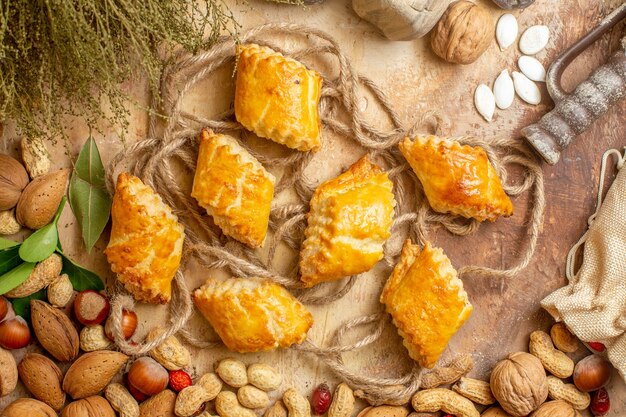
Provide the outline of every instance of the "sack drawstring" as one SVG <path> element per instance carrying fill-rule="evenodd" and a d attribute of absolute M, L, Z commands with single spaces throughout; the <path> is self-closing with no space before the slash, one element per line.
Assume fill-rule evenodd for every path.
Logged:
<path fill-rule="evenodd" d="M 595 219 L 602 205 L 604 194 L 604 186 L 606 175 L 606 171 L 608 159 L 612 155 L 616 157 L 616 166 L 619 171 L 623 167 L 626 161 L 626 146 L 624 149 L 624 154 L 620 153 L 620 151 L 616 149 L 607 150 L 604 154 L 602 158 L 596 208 L 594 213 L 588 218 L 588 226 L 591 226 Z M 570 282 L 576 277 L 575 264 L 578 251 L 584 244 L 587 238 L 589 231 L 587 230 L 581 237 L 576 244 L 572 247 L 567 256 L 566 265 L 566 276 Z"/>

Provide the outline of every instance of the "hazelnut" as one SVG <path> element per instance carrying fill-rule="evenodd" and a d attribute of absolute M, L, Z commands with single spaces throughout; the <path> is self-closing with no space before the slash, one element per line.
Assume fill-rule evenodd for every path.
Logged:
<path fill-rule="evenodd" d="M 167 370 L 153 359 L 149 357 L 141 357 L 134 362 L 131 366 L 128 373 L 128 383 L 139 391 L 146 395 L 151 396 L 158 394 L 166 388 L 169 382 L 169 375 Z"/>
<path fill-rule="evenodd" d="M 133 311 L 122 309 L 121 329 L 125 340 L 129 340 L 134 334 L 137 328 L 138 321 L 137 314 Z M 111 341 L 114 341 L 113 328 L 112 319 L 111 315 L 107 320 L 105 325 L 105 329 L 106 335 Z"/>
<path fill-rule="evenodd" d="M 22 317 L 16 315 L 16 317 L 0 322 L 0 346 L 9 350 L 22 348 L 28 345 L 30 342 L 31 337 L 28 325 Z"/>
<path fill-rule="evenodd" d="M 441 58 L 451 63 L 464 64 L 470 64 L 477 60 L 485 51 L 491 43 L 495 29 L 491 16 L 486 8 L 469 1 L 461 0 L 451 4 L 438 23 L 432 34 L 431 45 L 434 52 Z"/>
<path fill-rule="evenodd" d="M 9 303 L 7 300 L 4 296 L 0 296 L 0 321 L 4 320 L 7 315 L 9 311 Z"/>
<path fill-rule="evenodd" d="M 74 302 L 74 310 L 76 318 L 79 322 L 85 325 L 94 325 L 102 323 L 108 316 L 110 309 L 110 305 L 109 300 L 105 296 L 94 290 L 85 290 L 78 294 Z"/>
<path fill-rule="evenodd" d="M 607 360 L 598 355 L 591 355 L 584 358 L 575 365 L 573 376 L 574 383 L 578 389 L 584 392 L 589 392 L 597 390 L 606 385 L 609 381 L 611 376 L 612 366 Z"/>

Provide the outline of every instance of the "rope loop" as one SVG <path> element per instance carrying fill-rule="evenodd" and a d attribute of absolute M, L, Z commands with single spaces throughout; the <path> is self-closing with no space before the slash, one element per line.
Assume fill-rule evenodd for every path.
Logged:
<path fill-rule="evenodd" d="M 131 172 L 156 190 L 185 226 L 186 234 L 183 256 L 185 265 L 191 259 L 205 268 L 225 268 L 235 277 L 257 277 L 271 280 L 291 290 L 305 304 L 329 304 L 349 293 L 359 278 L 355 275 L 339 282 L 323 284 L 312 289 L 303 288 L 298 278 L 297 254 L 303 241 L 310 198 L 318 185 L 304 174 L 315 154 L 288 150 L 271 157 L 249 146 L 246 139 L 250 134 L 236 121 L 232 109 L 211 118 L 190 114 L 184 110 L 185 99 L 200 83 L 226 68 L 232 75 L 236 60 L 236 42 L 231 36 L 222 37 L 210 50 L 202 50 L 193 55 L 181 52 L 164 71 L 161 78 L 161 109 L 153 99 L 149 117 L 147 138 L 125 149 L 113 158 L 107 170 L 107 187 L 113 192 L 116 177 L 122 169 Z M 329 35 L 316 29 L 295 24 L 266 24 L 239 35 L 241 43 L 255 42 L 297 59 L 323 58 L 334 69 L 333 75 L 324 73 L 320 112 L 325 137 L 335 134 L 348 138 L 388 169 L 397 203 L 393 230 L 398 233 L 408 229 L 410 235 L 422 245 L 427 239 L 432 226 L 442 226 L 451 233 L 462 236 L 476 232 L 481 223 L 432 211 L 417 178 L 396 147 L 404 137 L 428 130 L 442 136 L 447 129 L 443 119 L 434 112 L 426 112 L 412 125 L 407 123 L 376 83 L 355 71 L 337 42 Z M 234 135 L 247 150 L 262 163 L 284 171 L 274 189 L 277 195 L 289 189 L 295 201 L 273 204 L 270 216 L 271 236 L 268 240 L 268 255 L 262 258 L 239 242 L 227 240 L 190 195 L 187 181 L 181 181 L 181 176 L 192 176 L 197 158 L 197 134 L 204 127 Z M 350 320 L 339 328 L 331 344 L 322 348 L 309 339 L 293 350 L 315 355 L 371 404 L 404 404 L 420 386 L 423 370 L 416 366 L 398 379 L 370 376 L 351 370 L 343 363 L 342 354 L 364 348 L 379 340 L 388 322 L 387 315 L 382 312 Z M 470 266 L 460 267 L 460 276 L 476 275 L 497 278 L 511 277 L 527 266 L 535 250 L 545 204 L 542 172 L 536 158 L 519 141 L 506 138 L 484 139 L 473 137 L 460 137 L 462 143 L 483 147 L 510 195 L 519 195 L 529 191 L 533 205 L 529 217 L 529 234 L 524 251 L 514 265 L 504 269 Z M 134 308 L 133 300 L 128 295 L 118 294 L 113 299 L 112 310 L 115 341 L 123 352 L 132 355 L 145 354 L 171 335 L 178 334 L 194 347 L 212 348 L 220 343 L 197 338 L 186 326 L 193 310 L 190 292 L 181 271 L 176 274 L 172 303 L 169 308 L 171 325 L 161 336 L 149 342 L 136 345 L 124 340 L 121 331 L 122 310 Z M 370 121 L 358 107 L 365 95 L 387 119 L 382 123 Z M 365 326 L 371 333 L 352 343 L 341 342 L 347 332 Z M 278 251 L 292 251 L 294 258 L 283 272 L 277 268 Z M 522 182 L 517 183 L 507 175 L 512 164 L 525 171 Z M 384 262 L 390 269 L 399 255 L 386 245 Z M 279 43 L 274 39 L 289 40 Z"/>

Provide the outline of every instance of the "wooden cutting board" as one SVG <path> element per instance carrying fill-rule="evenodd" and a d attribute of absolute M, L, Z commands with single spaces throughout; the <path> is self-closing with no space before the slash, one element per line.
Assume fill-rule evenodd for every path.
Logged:
<path fill-rule="evenodd" d="M 404 42 L 390 42 L 382 38 L 373 26 L 359 19 L 352 11 L 349 0 L 332 0 L 307 8 L 267 3 L 261 0 L 250 0 L 247 5 L 231 5 L 244 30 L 268 22 L 288 22 L 304 24 L 323 30 L 335 37 L 355 68 L 375 81 L 388 94 L 406 124 L 417 119 L 421 111 L 433 110 L 442 115 L 450 134 L 488 137 L 505 136 L 520 138 L 519 129 L 534 122 L 553 106 L 543 85 L 543 102 L 537 106 L 524 105 L 518 98 L 510 109 L 497 112 L 493 123 L 486 123 L 473 108 L 473 91 L 480 82 L 491 84 L 503 68 L 515 69 L 519 52 L 513 47 L 502 53 L 494 41 L 485 54 L 473 65 L 459 66 L 444 63 L 431 52 L 427 39 Z M 494 364 L 511 351 L 527 350 L 528 336 L 532 330 L 549 328 L 551 320 L 538 304 L 545 295 L 565 284 L 564 269 L 566 253 L 586 228 L 587 218 L 594 208 L 600 157 L 607 148 L 620 148 L 626 145 L 626 102 L 622 102 L 599 121 L 564 153 L 559 165 L 544 168 L 547 207 L 544 225 L 535 256 L 529 267 L 517 277 L 510 280 L 466 279 L 465 284 L 475 308 L 472 317 L 451 342 L 446 356 L 470 352 L 477 363 L 472 375 L 486 379 Z M 520 242 L 525 238 L 528 201 L 523 197 L 514 200 L 517 215 L 481 227 L 477 234 L 459 238 L 435 229 L 429 237 L 447 252 L 455 266 L 478 264 L 501 268 L 514 263 L 523 247 Z M 552 36 L 547 49 L 537 56 L 547 66 L 558 53 L 583 34 L 619 4 L 621 0 L 592 1 L 586 0 L 538 0 L 534 5 L 523 11 L 514 11 L 522 30 L 532 24 L 545 24 L 550 27 Z M 360 280 L 346 297 L 329 305 L 311 308 L 316 320 L 310 336 L 319 344 L 324 344 L 344 320 L 382 310 L 377 297 L 390 271 L 380 266 Z M 336 383 L 334 376 L 312 356 L 285 351 L 264 354 L 234 355 L 223 349 L 209 351 L 193 350 L 194 365 L 198 373 L 211 369 L 215 361 L 226 356 L 240 356 L 248 363 L 263 361 L 278 367 L 284 375 L 286 386 L 292 385 L 308 395 L 313 387 L 324 381 Z M 391 377 L 409 368 L 410 362 L 392 326 L 374 347 L 345 356 L 346 363 L 359 372 Z M 67 207 L 60 222 L 62 246 L 77 261 L 99 272 L 111 285 L 114 281 L 102 252 L 109 236 L 104 236 L 90 255 L 83 251 L 76 221 Z M 322 180 L 333 177 L 364 152 L 348 140 L 326 134 L 327 145 L 316 156 L 309 174 Z M 233 84 L 229 74 L 224 73 L 219 80 L 208 80 L 205 88 L 194 92 L 187 104 L 188 111 L 212 117 L 232 103 Z M 623 28 L 619 27 L 588 50 L 565 74 L 565 86 L 573 87 L 604 61 L 617 44 Z M 104 126 L 105 134 L 95 134 L 105 162 L 123 147 L 117 132 Z M 610 417 L 626 414 L 626 386 L 616 374 L 609 388 L 613 404 Z M 88 128 L 79 120 L 67 120 L 71 140 L 68 146 L 74 160 L 88 133 Z M 145 137 L 146 117 L 141 109 L 133 108 L 131 128 L 125 140 L 129 143 Z M 162 308 L 141 306 L 139 310 L 142 332 L 159 321 L 166 311 Z M 17 155 L 18 136 L 10 123 L 5 130 L 0 151 Z M 192 267 L 187 275 L 191 287 L 199 286 L 209 274 L 224 274 Z M 71 166 L 61 142 L 52 149 L 56 167 Z M 212 335 L 208 325 L 196 316 L 191 323 L 198 334 Z M 139 84 L 128 83 L 129 90 L 134 91 L 140 100 L 146 100 L 146 93 Z M 487 1 L 483 1 L 496 20 L 504 12 Z M 21 387 L 15 394 L 0 400 L 0 409 L 25 391 Z"/>

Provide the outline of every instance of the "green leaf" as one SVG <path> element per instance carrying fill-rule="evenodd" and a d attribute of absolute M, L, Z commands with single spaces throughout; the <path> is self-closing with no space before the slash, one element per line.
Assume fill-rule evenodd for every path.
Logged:
<path fill-rule="evenodd" d="M 22 317 L 27 321 L 30 321 L 30 317 L 31 313 L 30 308 L 30 300 L 45 300 L 47 297 L 47 289 L 43 289 L 35 293 L 26 297 L 13 299 L 11 301 L 14 310 L 16 314 Z"/>
<path fill-rule="evenodd" d="M 21 284 L 26 280 L 34 268 L 36 264 L 29 262 L 24 262 L 1 276 L 0 277 L 0 295 L 7 293 Z"/>
<path fill-rule="evenodd" d="M 4 238 L 0 237 L 0 250 L 16 246 L 20 244 L 20 243 Z"/>
<path fill-rule="evenodd" d="M 61 252 L 57 251 L 62 257 L 63 261 L 62 273 L 67 274 L 75 290 L 79 292 L 90 289 L 101 291 L 104 289 L 104 283 L 97 274 L 82 267 L 74 262 Z"/>
<path fill-rule="evenodd" d="M 21 245 L 19 249 L 19 254 L 22 259 L 27 262 L 39 262 L 47 258 L 55 251 L 58 244 L 58 236 L 57 223 L 60 215 L 65 205 L 66 199 L 67 198 L 63 197 L 56 214 L 52 222 L 37 231 L 27 238 Z"/>
<path fill-rule="evenodd" d="M 109 219 L 112 201 L 105 184 L 105 172 L 95 140 L 91 136 L 83 147 L 76 162 L 70 183 L 69 190 L 70 204 L 81 228 L 83 240 L 88 251 L 92 249 L 102 233 Z"/>
<path fill-rule="evenodd" d="M 23 262 L 19 255 L 19 246 L 15 246 L 7 249 L 0 250 L 0 275 L 4 274 L 8 272 L 19 265 Z"/>

